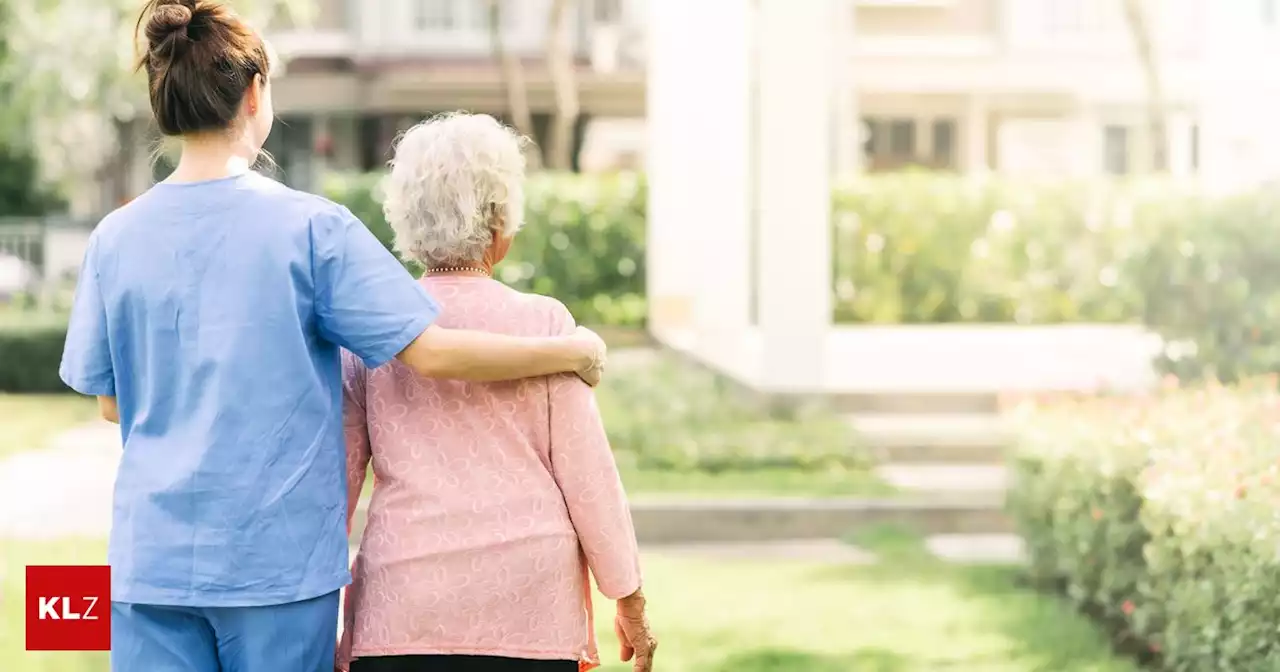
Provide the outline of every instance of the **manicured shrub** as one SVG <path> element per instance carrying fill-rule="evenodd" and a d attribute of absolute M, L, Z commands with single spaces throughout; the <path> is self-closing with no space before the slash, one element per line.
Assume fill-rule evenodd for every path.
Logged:
<path fill-rule="evenodd" d="M 526 185 L 526 224 L 516 238 L 506 260 L 497 267 L 497 277 L 519 289 L 550 295 L 563 301 L 581 324 L 639 326 L 645 322 L 645 219 L 646 195 L 644 179 L 622 175 L 604 177 L 545 173 L 533 176 Z M 324 195 L 349 207 L 390 250 L 394 236 L 383 215 L 379 188 L 381 175 L 331 175 L 325 182 Z M 412 272 L 418 273 L 422 270 L 409 265 Z"/>
<path fill-rule="evenodd" d="M 983 322 L 1033 324 L 1085 322 L 1144 324 L 1166 339 L 1167 349 L 1156 364 L 1184 379 L 1212 378 L 1229 382 L 1245 376 L 1280 371 L 1280 259 L 1280 193 L 1264 189 L 1231 196 L 1212 196 L 1173 181 L 1111 181 L 1046 183 L 908 172 L 861 177 L 833 191 L 834 320 L 854 324 Z M 526 229 L 500 273 L 505 281 L 563 299 L 584 323 L 639 324 L 644 320 L 644 182 L 617 176 L 539 175 L 530 181 Z M 376 192 L 377 177 L 349 176 L 330 180 L 328 194 L 350 206 L 388 246 L 391 239 Z"/>
<path fill-rule="evenodd" d="M 59 320 L 33 319 L 25 323 L 0 319 L 0 392 L 19 393 L 37 393 L 70 392 L 60 380 L 58 373 L 66 332 L 66 324 Z"/>
<path fill-rule="evenodd" d="M 1010 510 L 1027 542 L 1033 578 L 1062 590 L 1080 606 L 1108 622 L 1119 641 L 1142 642 L 1156 668 L 1179 672 L 1280 669 L 1280 606 L 1274 598 L 1280 591 L 1280 482 L 1280 396 L 1272 379 L 1229 388 L 1219 386 L 1167 391 L 1147 399 L 1103 399 L 1025 407 L 1019 415 L 1023 429 L 1013 464 L 1015 479 L 1009 499 Z"/>
<path fill-rule="evenodd" d="M 859 323 L 922 323 L 987 322 L 1031 324 L 1136 321 L 1140 314 L 1141 291 L 1122 282 L 1120 263 L 1139 241 L 1130 224 L 1125 192 L 1112 183 L 1070 183 L 1036 184 L 910 172 L 862 177 L 835 190 L 833 200 L 834 307 L 836 321 Z"/>
<path fill-rule="evenodd" d="M 675 356 L 655 354 L 652 362 L 632 364 L 609 374 L 596 395 L 610 440 L 620 464 L 653 471 L 711 472 L 780 469 L 801 471 L 860 470 L 870 465 L 866 452 L 858 448 L 851 427 L 839 416 L 820 408 L 769 411 L 745 398 L 739 389 L 720 376 L 679 361 Z"/>

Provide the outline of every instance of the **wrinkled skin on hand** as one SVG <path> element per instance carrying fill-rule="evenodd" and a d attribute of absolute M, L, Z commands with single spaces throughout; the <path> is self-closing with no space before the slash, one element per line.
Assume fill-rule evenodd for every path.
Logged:
<path fill-rule="evenodd" d="M 625 662 L 634 659 L 633 668 L 634 672 L 651 672 L 653 668 L 653 659 L 658 643 L 651 631 L 645 608 L 644 596 L 638 591 L 633 595 L 618 601 L 614 625 L 616 634 L 621 644 L 620 659 Z"/>

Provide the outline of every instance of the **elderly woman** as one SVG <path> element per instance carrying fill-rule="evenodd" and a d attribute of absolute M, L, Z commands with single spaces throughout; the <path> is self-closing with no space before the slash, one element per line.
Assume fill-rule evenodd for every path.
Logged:
<path fill-rule="evenodd" d="M 635 536 L 626 499 L 591 389 L 571 374 L 492 384 L 421 378 L 398 362 L 368 371 L 356 357 L 346 357 L 344 371 L 350 500 L 349 521 L 371 461 L 375 480 L 367 523 L 348 594 L 338 667 L 356 672 L 576 671 L 597 666 L 589 572 L 604 595 L 618 602 L 615 623 L 624 661 L 635 658 L 635 671 L 650 671 L 655 642 L 648 631 Z M 422 283 L 447 308 L 440 321 L 445 326 L 524 336 L 568 334 L 576 327 L 570 313 L 555 298 L 519 293 L 490 278 L 522 222 L 523 159 L 520 138 L 488 115 L 455 114 L 430 120 L 410 130 L 396 147 L 385 207 L 400 252 L 428 268 Z"/>

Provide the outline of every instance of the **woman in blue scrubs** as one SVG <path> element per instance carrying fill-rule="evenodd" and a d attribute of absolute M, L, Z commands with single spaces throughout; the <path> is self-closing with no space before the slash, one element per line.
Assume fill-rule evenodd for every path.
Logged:
<path fill-rule="evenodd" d="M 109 559 L 112 569 L 112 669 L 118 672 L 312 672 L 332 670 L 339 590 L 349 582 L 344 454 L 339 349 L 349 349 L 372 369 L 396 357 L 423 376 L 493 381 L 572 371 L 597 382 L 605 349 L 588 330 L 566 338 L 526 339 L 432 327 L 440 308 L 348 210 L 317 196 L 294 191 L 250 171 L 272 126 L 269 50 L 262 37 L 224 6 L 211 0 L 151 0 L 138 21 L 147 41 L 140 65 L 149 79 L 151 108 L 162 132 L 182 139 L 182 157 L 172 176 L 103 220 L 92 235 L 83 265 L 61 369 L 62 380 L 82 394 L 97 396 L 107 418 L 120 423 L 125 446 L 116 485 Z"/>

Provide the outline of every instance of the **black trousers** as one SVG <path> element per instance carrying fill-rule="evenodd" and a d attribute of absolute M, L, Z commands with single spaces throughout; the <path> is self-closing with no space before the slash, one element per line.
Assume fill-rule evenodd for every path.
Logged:
<path fill-rule="evenodd" d="M 569 660 L 539 660 L 481 656 L 445 655 L 407 655 L 403 656 L 386 656 L 358 658 L 351 663 L 349 672 L 577 672 L 578 662 Z"/>

